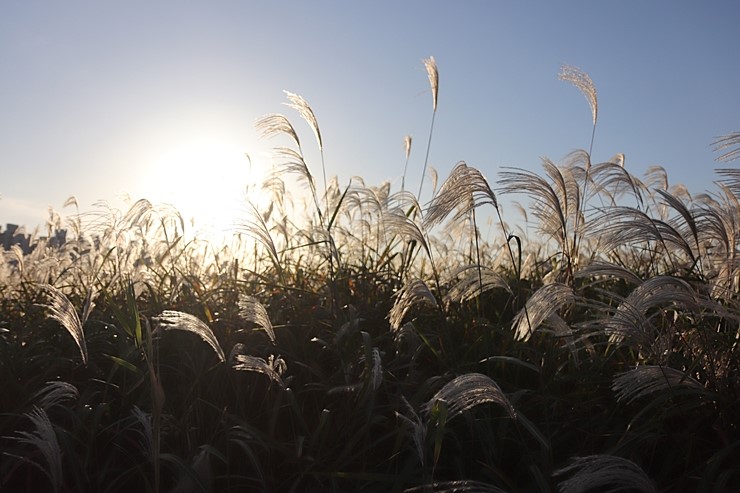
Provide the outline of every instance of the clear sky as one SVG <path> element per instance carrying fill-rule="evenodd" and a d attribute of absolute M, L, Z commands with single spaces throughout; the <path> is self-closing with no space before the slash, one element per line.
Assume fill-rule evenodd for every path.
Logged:
<path fill-rule="evenodd" d="M 710 145 L 714 137 L 740 130 L 740 3 L 736 1 L 382 1 L 362 2 L 330 1 L 61 1 L 5 0 L 0 5 L 0 223 L 44 224 L 49 206 L 67 215 L 75 211 L 61 206 L 72 195 L 84 211 L 101 199 L 117 204 L 122 195 L 174 203 L 187 216 L 200 214 L 206 222 L 219 211 L 231 209 L 246 183 L 259 177 L 268 160 L 264 154 L 276 143 L 260 140 L 253 121 L 268 113 L 281 112 L 292 118 L 307 148 L 314 142 L 309 128 L 285 105 L 284 89 L 302 95 L 314 107 L 324 139 L 327 173 L 338 176 L 343 185 L 354 175 L 362 176 L 369 186 L 389 179 L 399 188 L 404 162 L 403 138 L 408 134 L 414 138 L 407 180 L 412 190 L 418 188 L 432 108 L 429 86 L 422 59 L 434 55 L 440 72 L 439 102 L 429 163 L 443 178 L 460 159 L 479 169 L 493 182 L 503 165 L 539 170 L 542 155 L 557 161 L 574 149 L 589 147 L 592 117 L 586 101 L 576 88 L 556 78 L 562 64 L 575 65 L 590 74 L 598 91 L 599 117 L 592 161 L 599 162 L 623 151 L 628 169 L 640 176 L 650 165 L 664 165 L 672 183 L 684 182 L 693 193 L 711 189 L 716 164 Z M 320 178 L 320 162 L 308 162 Z M 242 154 L 252 156 L 252 168 Z"/>

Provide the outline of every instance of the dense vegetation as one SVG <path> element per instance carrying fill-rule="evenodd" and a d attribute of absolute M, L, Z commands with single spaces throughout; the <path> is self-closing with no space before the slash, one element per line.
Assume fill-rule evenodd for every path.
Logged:
<path fill-rule="evenodd" d="M 740 491 L 740 296 L 740 171 L 720 169 L 715 192 L 692 195 L 684 186 L 669 187 L 665 170 L 653 168 L 641 180 L 629 172 L 622 156 L 592 164 L 589 151 L 577 151 L 561 164 L 543 160 L 541 173 L 505 168 L 493 185 L 476 169 L 459 163 L 423 207 L 409 190 L 367 186 L 356 178 L 344 188 L 334 181 L 317 186 L 294 126 L 283 115 L 267 115 L 256 126 L 265 136 L 280 139 L 274 176 L 264 186 L 274 197 L 267 210 L 247 209 L 240 227 L 241 240 L 220 248 L 188 237 L 179 215 L 141 200 L 124 213 L 105 209 L 69 218 L 67 244 L 52 248 L 39 239 L 29 255 L 14 247 L 0 258 L 0 490 L 7 491 L 468 491 L 473 492 Z M 596 90 L 587 74 L 567 66 L 559 76 L 585 94 L 597 124 Z M 510 229 L 498 198 L 508 195 L 526 200 L 525 217 Z M 324 151 L 318 124 L 307 101 L 289 92 L 289 103 L 313 128 L 320 152 Z M 288 173 L 307 186 L 310 207 L 292 203 L 284 185 Z M 715 142 L 724 160 L 737 158 L 738 133 Z M 436 64 L 425 60 L 433 95 L 431 141 L 438 87 Z M 479 217 L 493 217 L 491 239 L 480 235 Z"/>

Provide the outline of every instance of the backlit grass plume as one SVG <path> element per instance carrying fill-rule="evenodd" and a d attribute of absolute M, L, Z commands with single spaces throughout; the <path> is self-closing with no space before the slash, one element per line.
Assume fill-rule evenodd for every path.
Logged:
<path fill-rule="evenodd" d="M 312 108 L 302 96 L 288 91 L 284 91 L 289 101 L 286 105 L 291 108 L 295 109 L 299 114 L 309 125 L 313 131 L 320 151 L 323 151 L 323 142 L 317 119 Z"/>
<path fill-rule="evenodd" d="M 271 357 L 271 361 L 267 361 L 260 357 L 244 354 L 245 349 L 243 344 L 239 343 L 232 349 L 229 359 L 229 363 L 232 368 L 237 371 L 246 371 L 260 373 L 268 377 L 273 382 L 282 388 L 285 386 L 280 374 L 283 368 L 281 365 L 285 364 L 282 359 Z"/>
<path fill-rule="evenodd" d="M 163 330 L 181 330 L 193 333 L 199 336 L 200 338 L 211 346 L 221 362 L 225 362 L 225 356 L 223 351 L 211 328 L 198 318 L 192 315 L 178 311 L 170 310 L 166 310 L 154 319 Z"/>
<path fill-rule="evenodd" d="M 62 453 L 56 433 L 48 416 L 44 409 L 34 406 L 34 409 L 24 415 L 30 419 L 34 426 L 35 430 L 18 432 L 19 437 L 12 437 L 16 441 L 30 445 L 34 447 L 40 452 L 46 463 L 45 466 L 34 460 L 30 456 L 26 459 L 45 474 L 49 479 L 55 492 L 61 491 L 63 484 L 63 476 Z"/>
<path fill-rule="evenodd" d="M 585 493 L 595 491 L 602 493 L 634 492 L 641 493 L 655 493 L 655 488 L 651 480 L 637 464 L 625 458 L 609 455 L 593 455 L 575 458 L 570 465 L 556 471 L 555 476 L 570 476 L 558 484 L 558 491 L 562 493 Z"/>
<path fill-rule="evenodd" d="M 239 300 L 239 314 L 247 321 L 255 323 L 263 328 L 272 342 L 275 343 L 275 335 L 272 324 L 266 309 L 256 298 L 250 296 L 246 296 Z"/>
<path fill-rule="evenodd" d="M 71 335 L 79 348 L 83 362 L 86 366 L 88 361 L 88 355 L 83 327 L 83 322 L 80 318 L 71 302 L 63 292 L 53 286 L 47 284 L 39 286 L 45 291 L 49 297 L 49 302 L 43 305 L 49 312 L 51 318 L 59 322 Z"/>
<path fill-rule="evenodd" d="M 486 180 L 477 168 L 470 167 L 464 162 L 459 162 L 452 171 L 428 206 L 424 220 L 425 229 L 430 229 L 441 222 L 448 216 L 454 212 L 453 220 L 458 221 L 464 218 L 474 209 L 482 205 L 489 204 L 496 208 L 498 207 L 496 196 Z"/>
<path fill-rule="evenodd" d="M 702 384 L 684 372 L 671 367 L 654 365 L 642 365 L 614 377 L 612 388 L 616 393 L 618 402 L 625 401 L 629 403 L 657 392 L 675 388 L 681 388 L 690 389 L 702 394 L 706 392 Z"/>
<path fill-rule="evenodd" d="M 573 301 L 576 298 L 571 287 L 560 283 L 553 283 L 541 287 L 528 299 L 525 306 L 514 318 L 512 324 L 512 329 L 517 340 L 528 340 L 537 328 L 558 310 L 568 303 Z"/>
<path fill-rule="evenodd" d="M 324 148 L 323 141 L 316 116 L 313 110 L 306 100 L 301 96 L 288 91 L 284 91 L 289 101 L 286 105 L 296 110 L 299 114 L 309 125 L 313 131 L 317 142 L 321 158 L 324 188 L 324 194 L 326 198 L 328 185 L 324 157 Z M 326 202 L 326 206 L 328 215 L 328 202 Z"/>
<path fill-rule="evenodd" d="M 300 148 L 300 141 L 296 131 L 290 121 L 283 114 L 269 114 L 258 119 L 255 123 L 255 128 L 261 132 L 263 138 L 270 138 L 282 134 L 289 136 L 296 146 Z"/>
<path fill-rule="evenodd" d="M 437 300 L 425 282 L 419 279 L 414 279 L 405 285 L 396 295 L 396 300 L 389 314 L 389 318 L 392 329 L 399 330 L 406 314 L 415 306 L 429 306 L 434 307 L 438 305 Z"/>
<path fill-rule="evenodd" d="M 426 173 L 433 132 L 438 100 L 439 80 L 439 75 L 436 61 L 433 56 L 423 60 L 427 73 L 431 89 L 433 101 L 433 111 L 431 121 L 428 141 L 422 174 L 417 198 L 421 201 L 421 194 Z"/>
<path fill-rule="evenodd" d="M 568 65 L 563 65 L 558 75 L 559 79 L 570 83 L 579 89 L 586 99 L 590 107 L 592 116 L 593 127 L 591 139 L 591 143 L 589 149 L 589 155 L 592 151 L 595 131 L 598 115 L 598 107 L 597 94 L 595 86 L 589 75 L 585 72 L 576 67 Z"/>
<path fill-rule="evenodd" d="M 495 381 L 486 375 L 478 373 L 469 373 L 457 377 L 442 387 L 424 406 L 425 412 L 430 413 L 438 401 L 444 401 L 447 407 L 449 420 L 477 406 L 487 403 L 495 403 L 502 407 L 513 419 L 518 415 L 508 398 Z"/>

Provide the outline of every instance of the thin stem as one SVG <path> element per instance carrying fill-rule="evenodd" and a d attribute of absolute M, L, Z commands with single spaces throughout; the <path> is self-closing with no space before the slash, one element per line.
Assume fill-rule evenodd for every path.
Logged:
<path fill-rule="evenodd" d="M 433 133 L 435 119 L 436 113 L 436 109 L 433 113 L 430 126 L 430 130 L 428 140 L 425 156 L 424 164 L 418 193 L 417 198 L 421 204 L 421 196 L 422 190 L 427 168 L 430 150 Z"/>

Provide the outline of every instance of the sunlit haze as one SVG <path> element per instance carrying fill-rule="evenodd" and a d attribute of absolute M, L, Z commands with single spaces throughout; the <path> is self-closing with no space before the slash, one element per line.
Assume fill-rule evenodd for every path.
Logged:
<path fill-rule="evenodd" d="M 286 103 L 284 89 L 303 95 L 314 109 L 324 138 L 326 171 L 344 186 L 356 174 L 371 186 L 388 180 L 399 189 L 405 160 L 404 136 L 414 136 L 407 180 L 417 190 L 424 161 L 432 107 L 423 59 L 434 55 L 440 72 L 439 104 L 428 163 L 443 177 L 462 159 L 495 182 L 498 169 L 508 166 L 537 170 L 543 155 L 557 162 L 574 149 L 589 148 L 592 115 L 581 93 L 556 77 L 562 64 L 576 65 L 590 75 L 598 89 L 599 115 L 592 160 L 598 162 L 624 152 L 626 166 L 639 177 L 652 165 L 664 166 L 672 183 L 684 182 L 693 193 L 711 189 L 717 163 L 710 144 L 717 136 L 740 130 L 739 1 L 516 2 L 502 1 L 433 2 L 126 2 L 8 2 L 0 7 L 0 222 L 25 225 L 30 230 L 46 221 L 49 206 L 64 215 L 75 213 L 62 206 L 73 195 L 84 212 L 101 199 L 124 208 L 123 196 L 173 204 L 197 230 L 228 230 L 237 219 L 247 190 L 255 202 L 264 202 L 256 187 L 270 165 L 268 154 L 274 142 L 260 139 L 253 122 L 267 113 L 284 113 L 296 124 L 316 178 L 322 179 L 311 130 Z"/>

